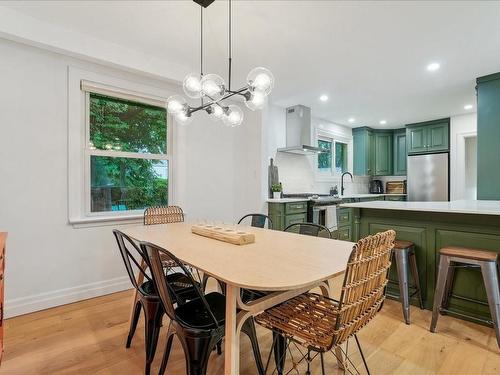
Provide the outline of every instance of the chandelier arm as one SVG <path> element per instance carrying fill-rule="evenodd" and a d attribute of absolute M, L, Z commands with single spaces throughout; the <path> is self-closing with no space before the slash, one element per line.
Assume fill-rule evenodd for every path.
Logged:
<path fill-rule="evenodd" d="M 228 89 L 229 94 L 227 94 L 220 99 L 220 100 L 216 101 L 211 98 L 209 96 L 209 99 L 211 99 L 211 102 L 208 102 L 200 106 L 196 107 L 189 107 L 188 112 L 191 114 L 197 112 L 197 111 L 205 109 L 213 104 L 215 104 L 222 108 L 226 108 L 219 103 L 222 102 L 222 101 L 236 95 L 240 95 L 245 97 L 246 99 L 245 93 L 249 88 L 250 87 L 246 86 L 236 91 L 229 91 Z"/>

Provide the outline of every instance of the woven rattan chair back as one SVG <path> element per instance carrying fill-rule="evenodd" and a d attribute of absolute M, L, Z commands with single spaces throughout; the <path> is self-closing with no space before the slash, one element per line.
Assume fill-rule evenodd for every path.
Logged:
<path fill-rule="evenodd" d="M 286 227 L 284 230 L 286 232 L 296 233 L 306 235 L 317 237 L 332 238 L 331 231 L 325 226 L 313 223 L 295 223 Z"/>
<path fill-rule="evenodd" d="M 347 265 L 339 304 L 332 346 L 341 344 L 369 322 L 377 313 L 385 298 L 385 289 L 388 279 L 388 271 L 391 265 L 390 257 L 394 244 L 396 232 L 392 230 L 391 230 L 361 239 L 354 247 Z"/>
<path fill-rule="evenodd" d="M 250 222 L 250 225 L 253 227 L 265 228 L 267 223 L 267 228 L 269 229 L 273 229 L 273 225 L 272 221 L 267 215 L 261 214 L 248 214 L 244 216 L 238 221 L 238 225 L 244 222 Z"/>
<path fill-rule="evenodd" d="M 176 206 L 154 206 L 146 208 L 144 215 L 144 225 L 165 224 L 171 223 L 184 222 L 184 215 L 183 211 L 180 207 Z"/>

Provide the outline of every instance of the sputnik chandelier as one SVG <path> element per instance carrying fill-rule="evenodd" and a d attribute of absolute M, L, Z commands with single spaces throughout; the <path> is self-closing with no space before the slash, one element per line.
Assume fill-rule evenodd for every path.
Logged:
<path fill-rule="evenodd" d="M 201 29 L 200 34 L 200 73 L 191 73 L 184 78 L 183 85 L 184 92 L 189 98 L 201 100 L 201 104 L 197 106 L 192 106 L 188 104 L 185 98 L 179 95 L 173 95 L 167 99 L 167 110 L 181 124 L 191 123 L 193 112 L 204 111 L 215 120 L 222 120 L 225 125 L 234 127 L 242 124 L 244 115 L 242 109 L 234 104 L 227 104 L 223 101 L 234 96 L 240 96 L 244 98 L 246 106 L 252 110 L 262 109 L 267 102 L 267 98 L 274 86 L 274 77 L 268 69 L 261 67 L 254 68 L 247 75 L 247 85 L 236 90 L 232 90 L 231 86 L 232 44 L 232 30 L 231 23 L 232 15 L 231 0 L 228 0 L 229 18 L 229 33 L 228 82 L 227 86 L 222 77 L 216 74 L 203 74 L 203 8 L 211 4 L 214 0 L 194 0 L 201 7 L 200 18 Z"/>

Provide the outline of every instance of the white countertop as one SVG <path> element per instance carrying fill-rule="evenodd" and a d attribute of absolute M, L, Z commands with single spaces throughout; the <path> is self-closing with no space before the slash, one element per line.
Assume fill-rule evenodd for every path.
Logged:
<path fill-rule="evenodd" d="M 362 208 L 376 209 L 393 210 L 416 211 L 449 213 L 472 214 L 495 215 L 500 215 L 500 201 L 476 200 L 455 200 L 457 201 L 446 202 L 418 202 L 396 201 L 378 201 L 341 204 L 341 207 Z"/>
<path fill-rule="evenodd" d="M 284 198 L 274 199 L 271 198 L 267 199 L 267 202 L 272 203 L 283 203 L 298 202 L 302 202 L 307 201 L 310 199 L 308 198 Z"/>
<path fill-rule="evenodd" d="M 339 200 L 344 199 L 350 199 L 371 198 L 375 198 L 383 196 L 406 196 L 406 194 L 371 194 L 367 193 L 365 194 L 348 194 L 341 196 L 338 197 Z M 312 200 L 312 198 L 285 198 L 275 199 L 269 198 L 266 202 L 273 203 L 283 203 L 298 202 L 302 202 Z"/>

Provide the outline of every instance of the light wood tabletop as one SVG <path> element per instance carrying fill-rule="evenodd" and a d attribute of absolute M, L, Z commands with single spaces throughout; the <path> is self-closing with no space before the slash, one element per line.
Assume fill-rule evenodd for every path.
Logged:
<path fill-rule="evenodd" d="M 169 251 L 182 261 L 226 283 L 225 375 L 237 375 L 239 371 L 239 335 L 241 327 L 247 318 L 264 310 L 316 287 L 321 286 L 323 293 L 329 294 L 327 280 L 343 272 L 352 249 L 353 243 L 278 231 L 244 226 L 245 231 L 255 234 L 255 242 L 247 245 L 236 245 L 197 235 L 191 232 L 192 223 L 173 223 L 162 225 L 128 227 L 121 231 L 137 241 L 146 241 L 162 247 Z M 241 288 L 275 292 L 245 305 L 241 300 L 240 294 Z"/>

